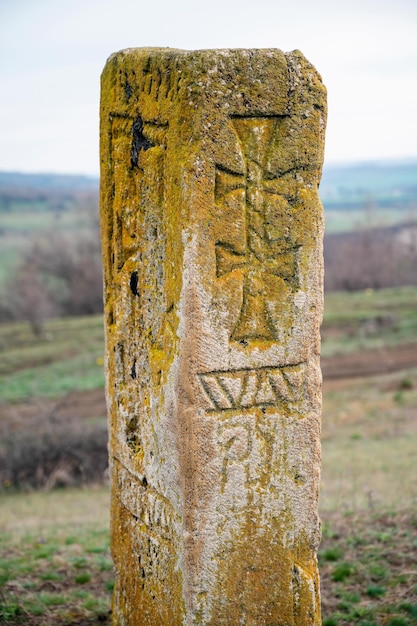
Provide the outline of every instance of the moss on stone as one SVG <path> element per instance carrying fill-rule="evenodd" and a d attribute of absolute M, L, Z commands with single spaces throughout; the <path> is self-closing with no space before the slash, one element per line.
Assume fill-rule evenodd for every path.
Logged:
<path fill-rule="evenodd" d="M 322 308 L 322 250 L 323 214 L 318 194 L 323 156 L 326 103 L 321 78 L 299 51 L 285 54 L 278 50 L 222 50 L 190 51 L 151 48 L 122 51 L 111 56 L 102 75 L 101 130 L 101 216 L 105 283 L 106 361 L 112 484 L 112 548 L 116 569 L 113 623 L 134 625 L 225 624 L 304 626 L 320 624 L 317 566 L 320 396 L 319 336 Z"/>

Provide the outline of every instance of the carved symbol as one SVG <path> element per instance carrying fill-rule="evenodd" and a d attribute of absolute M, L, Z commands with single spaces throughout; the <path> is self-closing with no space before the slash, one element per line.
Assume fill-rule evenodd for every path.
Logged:
<path fill-rule="evenodd" d="M 247 474 L 247 463 L 250 459 L 251 445 L 253 426 L 248 422 L 242 422 L 241 420 L 237 423 L 230 422 L 219 428 L 218 435 L 218 440 L 219 450 L 222 460 L 222 467 L 221 490 L 223 492 L 230 477 L 230 473 L 234 465 L 240 465 L 239 470 Z"/>
<path fill-rule="evenodd" d="M 297 264 L 296 253 L 301 246 L 291 239 L 289 224 L 291 208 L 285 195 L 274 190 L 275 179 L 267 172 L 268 149 L 274 137 L 274 131 L 277 124 L 277 118 L 234 118 L 232 122 L 240 142 L 245 170 L 243 174 L 225 170 L 220 167 L 216 167 L 216 204 L 227 211 L 228 196 L 234 196 L 234 202 L 241 203 L 245 220 L 245 245 L 241 251 L 227 241 L 218 241 L 215 248 L 216 256 L 217 277 L 222 277 L 239 268 L 243 273 L 243 295 L 241 308 L 238 320 L 231 334 L 231 340 L 241 342 L 259 339 L 270 341 L 275 341 L 274 327 L 267 308 L 268 300 L 272 297 L 270 284 L 271 276 L 280 278 L 286 281 L 297 282 Z"/>
<path fill-rule="evenodd" d="M 138 162 L 140 151 L 143 150 L 145 151 L 154 146 L 155 144 L 148 140 L 143 133 L 143 121 L 139 115 L 133 123 L 132 128 L 132 142 L 130 160 L 131 158 L 131 167 L 138 167 Z"/>
<path fill-rule="evenodd" d="M 130 154 L 131 168 L 139 168 L 139 156 L 141 151 L 147 152 L 146 151 L 156 146 L 164 146 L 166 142 L 166 137 L 168 125 L 167 123 L 158 123 L 151 121 L 145 121 L 139 116 L 133 121 L 132 128 L 132 141 Z"/>
<path fill-rule="evenodd" d="M 239 410 L 255 407 L 277 406 L 281 403 L 287 403 L 295 401 L 301 392 L 305 374 L 305 363 L 281 368 L 267 368 L 210 372 L 198 375 L 202 387 L 209 401 L 208 412 L 220 412 L 234 409 Z"/>

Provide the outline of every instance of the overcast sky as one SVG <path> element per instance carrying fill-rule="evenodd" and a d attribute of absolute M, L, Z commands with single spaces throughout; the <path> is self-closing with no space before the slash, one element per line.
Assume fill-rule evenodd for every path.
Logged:
<path fill-rule="evenodd" d="M 112 52 L 129 47 L 156 46 L 183 48 L 273 47 L 288 51 L 299 48 L 320 72 L 328 89 L 329 115 L 326 148 L 326 162 L 359 161 L 392 158 L 417 157 L 417 0 L 207 0 L 0 0 L 0 170 L 14 171 L 98 174 L 99 76 L 107 58 Z"/>

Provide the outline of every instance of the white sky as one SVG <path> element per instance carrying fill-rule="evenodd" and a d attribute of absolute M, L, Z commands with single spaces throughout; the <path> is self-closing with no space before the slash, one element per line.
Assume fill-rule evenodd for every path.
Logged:
<path fill-rule="evenodd" d="M 112 52 L 129 47 L 164 46 L 190 49 L 236 47 L 275 47 L 287 51 L 299 48 L 322 75 L 329 93 L 329 116 L 326 147 L 326 162 L 417 157 L 417 0 L 231 0 L 40 0 L 0 0 L 0 170 L 12 171 L 98 174 L 99 77 L 106 60 Z"/>

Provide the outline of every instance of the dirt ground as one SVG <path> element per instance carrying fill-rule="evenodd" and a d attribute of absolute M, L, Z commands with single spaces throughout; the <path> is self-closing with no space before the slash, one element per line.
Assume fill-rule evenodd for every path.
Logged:
<path fill-rule="evenodd" d="M 373 376 L 391 373 L 415 367 L 417 366 L 417 344 L 413 343 L 387 348 L 372 350 L 367 350 L 362 352 L 325 358 L 321 362 L 324 382 L 325 386 L 328 381 Z"/>
<path fill-rule="evenodd" d="M 86 419 L 97 418 L 106 416 L 106 406 L 105 402 L 104 389 L 97 389 L 89 391 L 85 391 L 73 392 L 59 399 L 39 398 L 38 397 L 24 403 L 0 405 L 0 423 L 4 424 L 12 422 L 17 430 L 21 423 L 28 424 L 32 418 L 35 419 L 40 416 L 47 417 L 49 416 L 55 420 L 61 422 L 69 419 L 76 418 L 80 420 Z"/>
<path fill-rule="evenodd" d="M 360 353 L 336 356 L 322 359 L 322 366 L 324 385 L 324 394 L 328 390 L 336 388 L 341 389 L 353 379 L 376 376 L 403 370 L 417 366 L 417 344 L 410 344 L 389 348 L 364 351 Z M 85 419 L 104 417 L 106 413 L 105 397 L 103 388 L 90 391 L 82 392 L 73 392 L 60 399 L 35 398 L 31 401 L 19 404 L 9 405 L 0 405 L 0 423 L 13 422 L 15 428 L 19 428 L 19 424 L 36 417 L 49 415 L 58 421 L 74 418 Z"/>

